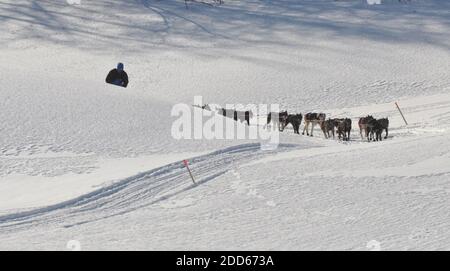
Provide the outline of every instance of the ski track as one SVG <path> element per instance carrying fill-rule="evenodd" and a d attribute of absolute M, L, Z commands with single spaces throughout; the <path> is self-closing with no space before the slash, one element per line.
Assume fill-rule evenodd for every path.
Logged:
<path fill-rule="evenodd" d="M 212 180 L 225 173 L 234 167 L 244 164 L 248 160 L 254 160 L 274 153 L 274 151 L 262 151 L 259 144 L 245 144 L 216 151 L 210 154 L 190 159 L 190 166 L 194 170 L 197 181 L 196 185 L 192 184 L 182 162 L 177 162 L 127 178 L 112 185 L 71 200 L 54 205 L 37 209 L 0 216 L 0 228 L 2 232 L 10 230 L 22 230 L 42 224 L 61 224 L 67 228 L 123 214 L 155 204 L 176 195 L 187 191 Z M 279 146 L 276 152 L 285 151 L 296 146 L 287 144 Z"/>

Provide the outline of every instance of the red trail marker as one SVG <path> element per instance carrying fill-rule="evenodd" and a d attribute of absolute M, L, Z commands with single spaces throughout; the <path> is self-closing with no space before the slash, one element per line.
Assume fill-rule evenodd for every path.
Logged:
<path fill-rule="evenodd" d="M 183 162 L 188 171 L 191 178 L 194 184 L 196 184 L 196 183 L 194 179 L 193 175 L 189 167 L 188 160 L 183 160 Z"/>

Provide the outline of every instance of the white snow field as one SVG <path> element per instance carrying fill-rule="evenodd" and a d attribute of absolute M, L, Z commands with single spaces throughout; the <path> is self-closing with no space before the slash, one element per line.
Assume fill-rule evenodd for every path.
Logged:
<path fill-rule="evenodd" d="M 81 0 L 78 5 L 59 0 L 1 0 L 0 5 L 0 241 L 0 250 L 65 250 L 75 242 L 84 250 L 340 250 L 450 250 L 450 47 L 450 0 L 382 1 L 381 5 L 369 5 L 363 1 L 303 0 L 225 0 L 223 5 L 216 6 L 173 0 Z M 279 149 L 262 151 L 258 140 L 176 140 L 171 136 L 172 107 L 179 103 L 194 104 L 194 96 L 202 96 L 204 103 L 233 104 L 277 104 L 292 113 L 325 112 L 330 117 L 348 117 L 353 119 L 352 141 L 348 142 L 324 138 L 318 128 L 314 137 L 295 135 L 290 125 L 281 135 Z M 357 119 L 368 114 L 390 118 L 389 137 L 381 142 L 368 142 L 360 138 Z M 119 62 L 124 62 L 131 84 L 125 89 L 104 84 L 105 74 Z M 193 185 L 182 161 L 187 158 L 198 183 Z M 404 123 L 395 106 L 397 100 L 409 124 Z"/>

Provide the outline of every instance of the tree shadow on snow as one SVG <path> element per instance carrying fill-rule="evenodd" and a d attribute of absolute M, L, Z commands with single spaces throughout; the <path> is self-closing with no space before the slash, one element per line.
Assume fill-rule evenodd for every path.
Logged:
<path fill-rule="evenodd" d="M 450 2 L 435 0 L 410 4 L 399 4 L 395 1 L 390 4 L 369 6 L 359 1 L 296 1 L 288 0 L 266 1 L 225 1 L 224 5 L 215 7 L 198 4 L 190 4 L 188 10 L 182 0 L 165 1 L 151 0 L 118 1 L 110 0 L 89 1 L 81 0 L 81 5 L 70 5 L 66 1 L 52 0 L 5 0 L 0 3 L 1 43 L 7 45 L 37 41 L 89 50 L 102 51 L 113 48 L 128 49 L 133 52 L 140 52 L 150 50 L 214 48 L 218 43 L 223 43 L 228 48 L 241 47 L 246 44 L 268 46 L 275 45 L 291 48 L 312 37 L 327 40 L 340 40 L 345 38 L 370 40 L 391 43 L 423 43 L 450 49 L 449 39 L 443 38 L 450 28 L 450 20 L 447 12 L 450 8 Z"/>

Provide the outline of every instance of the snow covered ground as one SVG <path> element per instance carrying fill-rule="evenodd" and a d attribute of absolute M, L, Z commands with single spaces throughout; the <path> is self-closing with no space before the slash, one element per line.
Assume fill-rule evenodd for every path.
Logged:
<path fill-rule="evenodd" d="M 80 5 L 70 5 L 62 1 L 3 0 L 0 4 L 0 70 L 0 165 L 0 249 L 65 249 L 69 240 L 77 240 L 84 249 L 287 249 L 334 249 L 367 250 L 374 241 L 383 249 L 450 249 L 449 218 L 450 168 L 450 2 L 444 0 L 412 1 L 408 5 L 386 0 L 382 5 L 368 5 L 360 1 L 332 1 L 326 0 L 228 1 L 217 7 L 192 3 L 187 10 L 183 1 L 119 0 L 81 0 Z M 330 116 L 353 118 L 352 142 L 325 140 L 318 129 L 314 137 L 294 135 L 291 127 L 281 134 L 281 146 L 275 151 L 261 151 L 258 140 L 175 140 L 171 135 L 171 108 L 178 103 L 192 104 L 194 95 L 201 95 L 206 103 L 277 104 L 291 112 L 325 112 Z M 370 143 L 360 140 L 357 119 L 370 113 L 377 117 L 389 117 L 391 122 L 390 137 L 382 142 Z M 131 81 L 129 88 L 121 90 L 103 83 L 106 73 L 119 61 L 124 62 Z M 194 187 L 182 163 L 188 157 L 199 184 Z M 406 126 L 393 105 L 398 102 L 410 123 Z"/>

